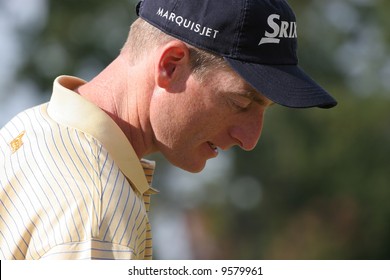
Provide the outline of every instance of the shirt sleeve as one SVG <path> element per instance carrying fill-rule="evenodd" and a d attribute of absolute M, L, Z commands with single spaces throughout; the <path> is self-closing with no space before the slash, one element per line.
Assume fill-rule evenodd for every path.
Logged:
<path fill-rule="evenodd" d="M 75 242 L 63 244 L 58 245 L 50 249 L 46 254 L 41 257 L 42 260 L 125 260 L 138 259 L 133 249 L 122 245 L 91 239 L 93 240 L 89 240 L 81 242 Z"/>

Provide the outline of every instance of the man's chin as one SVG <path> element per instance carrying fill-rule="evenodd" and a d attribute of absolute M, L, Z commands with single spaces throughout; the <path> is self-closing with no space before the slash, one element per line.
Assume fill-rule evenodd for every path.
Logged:
<path fill-rule="evenodd" d="M 172 163 L 172 164 L 181 169 L 191 173 L 198 173 L 202 171 L 205 167 L 206 163 L 206 161 L 204 161 L 202 162 L 181 163 Z"/>

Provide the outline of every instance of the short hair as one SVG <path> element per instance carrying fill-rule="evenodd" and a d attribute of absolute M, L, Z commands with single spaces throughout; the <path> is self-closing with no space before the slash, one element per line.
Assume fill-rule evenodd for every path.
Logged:
<path fill-rule="evenodd" d="M 121 52 L 128 52 L 132 64 L 136 62 L 140 58 L 150 52 L 152 49 L 167 43 L 172 40 L 176 40 L 175 38 L 167 34 L 140 18 L 139 18 L 131 25 L 128 38 Z M 202 80 L 204 76 L 208 71 L 217 69 L 218 68 L 228 68 L 228 64 L 223 58 L 223 57 L 187 44 L 190 52 L 190 61 L 192 70 L 196 77 L 200 78 Z"/>

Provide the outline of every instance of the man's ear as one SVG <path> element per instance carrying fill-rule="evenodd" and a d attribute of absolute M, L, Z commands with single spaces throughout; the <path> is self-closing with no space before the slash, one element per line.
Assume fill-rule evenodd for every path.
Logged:
<path fill-rule="evenodd" d="M 177 87 L 181 87 L 180 82 L 185 81 L 190 73 L 190 69 L 189 65 L 190 59 L 188 46 L 184 43 L 180 41 L 175 40 L 171 41 L 162 47 L 159 53 L 159 58 L 158 63 L 156 69 L 156 81 L 158 86 L 166 89 L 170 91 L 174 91 Z"/>

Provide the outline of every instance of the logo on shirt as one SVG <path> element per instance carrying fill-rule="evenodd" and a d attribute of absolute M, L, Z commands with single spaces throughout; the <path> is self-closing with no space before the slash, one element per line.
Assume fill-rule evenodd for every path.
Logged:
<path fill-rule="evenodd" d="M 273 14 L 269 16 L 267 21 L 268 25 L 272 31 L 273 32 L 270 32 L 266 31 L 263 38 L 260 40 L 259 45 L 270 43 L 279 44 L 281 38 L 297 38 L 297 29 L 296 22 L 294 22 L 280 21 L 280 15 L 276 14 Z"/>
<path fill-rule="evenodd" d="M 22 131 L 17 137 L 10 142 L 10 145 L 12 153 L 15 153 L 18 149 L 19 151 L 20 147 L 24 144 L 23 143 L 22 139 L 25 134 L 25 131 Z"/>

